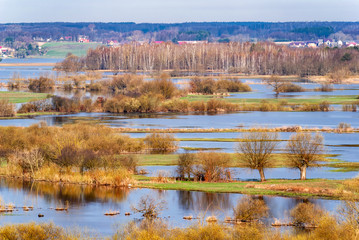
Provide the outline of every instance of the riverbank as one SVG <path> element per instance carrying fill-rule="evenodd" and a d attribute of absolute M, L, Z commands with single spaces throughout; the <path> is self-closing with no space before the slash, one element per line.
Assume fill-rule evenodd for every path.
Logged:
<path fill-rule="evenodd" d="M 156 178 L 150 178 L 141 176 L 137 176 L 133 187 L 158 189 L 163 190 L 174 190 L 195 191 L 199 191 L 213 193 L 236 193 L 252 195 L 270 195 L 290 197 L 306 197 L 332 199 L 339 199 L 352 198 L 353 196 L 358 197 L 357 194 L 351 191 L 345 190 L 347 184 L 346 180 L 335 180 L 321 179 L 299 180 L 269 179 L 264 182 L 246 181 L 220 182 L 204 182 L 178 181 L 170 180 L 167 182 L 156 182 Z"/>

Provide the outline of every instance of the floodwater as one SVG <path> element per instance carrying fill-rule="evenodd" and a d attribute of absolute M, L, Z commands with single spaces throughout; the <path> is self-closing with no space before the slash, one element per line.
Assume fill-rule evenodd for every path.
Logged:
<path fill-rule="evenodd" d="M 4 203 L 13 203 L 18 211 L 8 214 L 0 214 L 0 224 L 34 222 L 52 222 L 60 226 L 73 228 L 77 226 L 81 229 L 87 229 L 91 233 L 97 233 L 103 236 L 110 236 L 120 227 L 131 221 L 142 218 L 141 214 L 132 212 L 131 207 L 137 204 L 142 197 L 150 195 L 156 199 L 164 200 L 167 204 L 161 215 L 173 227 L 186 227 L 198 220 L 183 220 L 184 216 L 202 217 L 216 215 L 222 222 L 227 215 L 233 217 L 233 209 L 237 203 L 244 195 L 240 194 L 220 193 L 210 193 L 185 191 L 142 189 L 116 188 L 42 183 L 33 183 L 10 180 L 0 179 L 0 194 Z M 312 202 L 331 212 L 335 213 L 341 202 L 334 200 L 289 198 L 270 196 L 257 196 L 265 201 L 270 210 L 270 215 L 267 220 L 270 223 L 277 219 L 284 221 L 289 221 L 289 211 L 299 203 L 306 201 Z M 104 213 L 109 211 L 121 211 L 118 216 L 105 216 Z M 68 206 L 68 211 L 55 211 L 54 208 Z M 32 206 L 34 211 L 23 211 L 22 206 Z M 131 212 L 131 216 L 125 216 L 124 212 Z M 44 218 L 38 218 L 39 213 L 43 214 Z"/>
<path fill-rule="evenodd" d="M 123 225 L 131 221 L 142 218 L 140 214 L 133 214 L 129 216 L 124 216 L 124 212 L 131 212 L 131 206 L 137 204 L 141 197 L 149 195 L 166 201 L 168 205 L 161 215 L 173 226 L 183 227 L 193 223 L 182 219 L 186 215 L 201 216 L 217 215 L 222 221 L 227 216 L 233 216 L 233 208 L 243 195 L 226 193 L 221 194 L 185 191 L 164 191 L 148 189 L 136 189 L 67 185 L 44 183 L 24 183 L 20 181 L 0 179 L 0 196 L 5 203 L 14 203 L 19 211 L 9 214 L 0 215 L 0 224 L 10 223 L 39 222 L 47 222 L 51 221 L 61 226 L 86 228 L 92 232 L 107 236 L 113 234 L 116 230 L 115 225 Z M 0 126 L 28 126 L 42 122 L 46 122 L 49 126 L 60 126 L 67 123 L 90 121 L 114 127 L 121 127 L 149 129 L 158 128 L 190 128 L 188 129 L 272 127 L 295 126 L 299 125 L 306 128 L 322 127 L 336 128 L 341 121 L 347 123 L 354 127 L 359 127 L 359 113 L 353 112 L 331 111 L 333 112 L 242 112 L 227 114 L 129 114 L 83 113 L 67 115 L 41 116 L 25 119 L 0 120 Z M 271 212 L 268 222 L 273 222 L 274 218 L 285 220 L 289 218 L 289 211 L 297 204 L 304 201 L 311 201 L 334 213 L 341 201 L 315 199 L 307 200 L 292 198 L 263 196 L 264 201 L 268 204 Z M 336 158 L 345 161 L 358 162 L 358 147 L 349 147 L 340 145 L 355 145 L 359 143 L 359 134 L 347 134 L 323 133 L 328 154 L 337 154 Z M 297 83 L 309 91 L 298 93 L 292 93 L 280 94 L 280 97 L 305 98 L 314 98 L 322 96 L 343 95 L 358 95 L 359 85 L 334 85 L 334 91 L 326 93 L 313 91 L 320 84 L 306 83 Z M 0 83 L 6 83 L 15 74 L 25 78 L 32 78 L 48 74 L 56 74 L 51 67 L 40 66 L 14 67 L 0 67 Z M 230 98 L 275 98 L 273 91 L 262 83 L 260 79 L 242 80 L 251 86 L 254 92 L 232 94 Z M 198 141 L 181 141 L 179 152 L 184 152 L 183 147 L 208 148 L 218 148 L 224 152 L 235 152 L 235 142 Z M 308 178 L 346 179 L 358 176 L 356 172 L 333 172 L 330 167 L 308 169 Z M 174 134 L 178 138 L 238 138 L 241 133 L 184 133 Z M 266 178 L 280 178 L 295 179 L 299 177 L 299 173 L 296 169 L 278 168 L 265 170 Z M 258 173 L 244 168 L 232 168 L 232 177 L 239 179 L 259 179 Z M 56 63 L 62 59 L 4 59 L 2 63 L 41 63 L 45 62 Z M 67 92 L 56 90 L 53 94 L 70 97 L 79 96 L 83 97 L 96 98 L 103 93 Z M 176 166 L 145 166 L 149 176 L 155 176 L 159 170 L 165 170 L 174 176 Z M 186 86 L 187 78 L 172 80 L 180 87 Z M 104 212 L 120 210 L 120 215 L 112 217 L 105 216 Z M 70 206 L 68 211 L 58 212 L 53 208 L 66 205 Z M 21 209 L 23 205 L 35 207 L 33 211 L 26 212 Z M 286 140 L 290 137 L 290 133 L 280 133 L 280 138 Z M 133 137 L 142 137 L 146 134 L 129 134 Z M 44 218 L 38 218 L 38 213 L 45 214 Z M 286 145 L 283 140 L 280 146 Z M 104 77 L 112 73 L 104 73 Z"/>
<path fill-rule="evenodd" d="M 39 116 L 31 119 L 9 120 L 0 120 L 0 125 L 5 126 L 28 126 L 34 123 L 43 121 L 52 126 L 58 126 L 63 124 L 84 121 L 95 121 L 113 127 L 137 128 L 146 129 L 186 128 L 190 129 L 203 128 L 201 129 L 216 128 L 240 128 L 263 127 L 301 126 L 304 128 L 336 128 L 342 122 L 347 123 L 356 128 L 359 127 L 359 116 L 358 112 L 329 111 L 331 112 L 240 112 L 224 114 L 169 114 L 165 113 L 161 114 L 118 114 L 96 113 L 82 113 L 66 115 L 53 115 Z"/>

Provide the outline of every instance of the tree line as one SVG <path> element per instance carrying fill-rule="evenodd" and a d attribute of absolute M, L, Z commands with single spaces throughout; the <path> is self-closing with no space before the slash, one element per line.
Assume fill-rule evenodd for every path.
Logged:
<path fill-rule="evenodd" d="M 169 42 L 160 44 L 145 44 L 141 45 L 134 43 L 121 45 L 117 47 L 111 47 L 101 46 L 95 49 L 90 49 L 85 57 L 81 58 L 70 55 L 62 62 L 55 67 L 58 70 L 69 72 L 73 71 L 88 70 L 111 70 L 116 74 L 121 71 L 160 71 L 165 70 L 199 72 L 214 71 L 236 73 L 270 75 L 298 75 L 302 77 L 313 75 L 323 75 L 332 74 L 339 71 L 344 71 L 350 74 L 357 74 L 359 71 L 359 52 L 357 48 L 339 49 L 333 49 L 325 48 L 311 49 L 307 48 L 299 49 L 295 49 L 267 42 L 249 43 L 250 42 L 242 43 L 235 42 L 227 43 L 217 43 L 195 44 L 180 45 Z"/>

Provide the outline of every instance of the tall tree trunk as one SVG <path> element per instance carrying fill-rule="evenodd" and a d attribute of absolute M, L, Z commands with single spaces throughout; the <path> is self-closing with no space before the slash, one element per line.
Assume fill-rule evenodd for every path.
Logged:
<path fill-rule="evenodd" d="M 264 170 L 265 169 L 262 168 L 258 169 L 261 179 L 261 182 L 264 182 L 265 180 Z"/>
<path fill-rule="evenodd" d="M 306 168 L 308 167 L 304 166 L 300 168 L 300 179 L 302 180 L 306 180 Z"/>

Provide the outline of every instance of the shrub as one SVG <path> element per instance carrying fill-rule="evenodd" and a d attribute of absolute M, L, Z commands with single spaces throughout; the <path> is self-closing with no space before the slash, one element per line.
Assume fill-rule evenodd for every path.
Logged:
<path fill-rule="evenodd" d="M 197 174 L 197 178 L 201 175 L 203 176 L 204 180 L 209 182 L 223 180 L 228 180 L 229 175 L 228 173 L 227 166 L 229 161 L 223 153 L 213 152 L 201 152 L 196 154 L 196 157 L 198 161 L 198 166 L 196 176 Z"/>
<path fill-rule="evenodd" d="M 216 82 L 212 79 L 195 77 L 191 79 L 189 83 L 190 87 L 190 91 L 193 93 L 212 94 L 215 92 L 216 88 Z"/>
<path fill-rule="evenodd" d="M 69 168 L 74 166 L 78 166 L 80 162 L 81 156 L 80 152 L 74 147 L 72 145 L 68 145 L 68 146 L 63 147 L 60 154 L 54 161 L 58 166 L 69 169 Z"/>
<path fill-rule="evenodd" d="M 305 90 L 304 88 L 298 85 L 291 83 L 286 83 L 282 85 L 280 91 L 283 92 L 304 92 Z"/>
<path fill-rule="evenodd" d="M 52 102 L 53 106 L 52 109 L 59 112 L 64 112 L 68 113 L 73 112 L 79 112 L 80 110 L 80 103 L 78 99 L 70 99 L 62 97 L 55 96 L 53 97 L 52 98 Z"/>
<path fill-rule="evenodd" d="M 28 88 L 33 91 L 38 90 L 53 89 L 55 85 L 55 83 L 53 79 L 46 77 L 41 76 L 37 79 L 29 79 L 30 82 Z"/>
<path fill-rule="evenodd" d="M 129 171 L 135 174 L 137 173 L 138 161 L 137 157 L 133 155 L 121 155 L 119 160 L 122 167 L 123 167 Z"/>
<path fill-rule="evenodd" d="M 338 130 L 341 132 L 346 132 L 352 129 L 351 124 L 342 122 L 338 124 Z"/>
<path fill-rule="evenodd" d="M 203 101 L 196 101 L 188 103 L 190 104 L 190 108 L 192 111 L 199 112 L 206 112 L 207 110 L 207 106 L 205 102 Z"/>
<path fill-rule="evenodd" d="M 7 100 L 1 99 L 0 102 L 0 117 L 13 117 L 15 114 L 15 110 L 14 105 Z"/>
<path fill-rule="evenodd" d="M 5 225 L 0 228 L 0 235 L 2 239 L 6 239 L 33 240 L 35 239 L 40 240 L 65 239 L 65 234 L 64 230 L 60 227 L 58 227 L 51 223 L 40 223 L 40 224 L 32 222 L 32 223 L 21 224 L 17 225 Z"/>
<path fill-rule="evenodd" d="M 228 92 L 250 92 L 251 90 L 251 89 L 248 85 L 243 83 L 239 80 L 234 78 L 232 78 L 227 79 L 220 79 L 216 81 L 216 91 L 218 92 L 219 89 L 223 89 L 227 91 Z"/>
<path fill-rule="evenodd" d="M 157 218 L 158 216 L 165 207 L 166 203 L 164 200 L 158 200 L 154 198 L 149 195 L 142 197 L 137 205 L 138 206 L 132 206 L 133 211 L 137 213 L 142 213 L 142 216 L 146 218 L 146 219 Z"/>
<path fill-rule="evenodd" d="M 91 91 L 101 91 L 103 89 L 103 85 L 99 82 L 90 81 L 92 82 L 90 84 L 86 86 L 87 89 Z"/>
<path fill-rule="evenodd" d="M 25 150 L 26 151 L 18 151 L 12 154 L 9 158 L 9 163 L 12 164 L 19 166 L 22 170 L 24 174 L 28 172 L 30 172 L 31 176 L 34 176 L 35 172 L 39 170 L 42 166 L 44 162 L 44 158 L 41 152 L 38 148 L 29 151 Z"/>
<path fill-rule="evenodd" d="M 321 87 L 313 89 L 316 91 L 327 92 L 331 92 L 335 89 L 333 89 L 333 85 L 329 83 L 328 83 L 321 84 Z"/>
<path fill-rule="evenodd" d="M 75 158 L 79 158 L 79 162 L 81 162 L 81 172 L 82 174 L 85 170 L 86 171 L 101 167 L 102 165 L 101 161 L 99 157 L 93 150 L 89 149 L 85 149 L 85 150 L 80 151 L 78 155 L 80 156 L 75 156 L 78 154 L 74 153 L 73 153 Z M 75 162 L 74 164 L 76 164 Z"/>
<path fill-rule="evenodd" d="M 234 209 L 234 216 L 236 220 L 245 221 L 243 222 L 249 221 L 258 220 L 268 216 L 269 212 L 269 209 L 264 200 L 260 199 L 256 199 L 252 197 L 248 196 L 243 196 L 240 200 L 237 205 Z"/>
<path fill-rule="evenodd" d="M 290 211 L 290 214 L 293 220 L 293 223 L 299 226 L 305 227 L 307 226 L 311 227 L 312 226 L 317 226 L 321 218 L 324 214 L 324 211 L 318 206 L 312 203 L 307 202 L 309 203 L 300 203 Z"/>
<path fill-rule="evenodd" d="M 175 138 L 173 134 L 161 133 L 153 133 L 151 134 L 146 136 L 144 140 L 145 143 L 150 151 L 150 153 L 169 153 L 174 152 L 177 150 L 178 146 L 178 142 Z"/>
<path fill-rule="evenodd" d="M 17 112 L 20 113 L 40 112 L 41 111 L 51 111 L 53 106 L 52 105 L 48 100 L 49 99 L 43 99 L 45 100 L 40 100 L 26 103 L 22 104 L 20 108 Z"/>
<path fill-rule="evenodd" d="M 173 99 L 166 101 L 162 103 L 161 108 L 162 106 L 163 111 L 178 112 L 188 112 L 189 108 L 189 102 L 186 100 L 176 99 Z"/>
<path fill-rule="evenodd" d="M 175 96 L 176 92 L 177 89 L 175 85 L 171 80 L 169 75 L 165 73 L 163 73 L 158 77 L 160 78 L 155 79 L 154 83 L 156 87 L 158 93 L 165 97 L 166 99 L 170 99 Z"/>
<path fill-rule="evenodd" d="M 155 178 L 154 178 L 156 182 L 165 183 L 169 182 L 170 174 L 168 171 L 163 170 L 159 170 L 156 174 Z"/>
<path fill-rule="evenodd" d="M 66 84 L 64 84 L 64 90 L 67 91 L 71 91 L 73 88 L 72 84 L 70 83 Z"/>
<path fill-rule="evenodd" d="M 320 103 L 319 104 L 319 110 L 322 111 L 327 111 L 325 112 L 329 111 L 329 109 L 330 105 L 328 101 L 324 101 Z"/>

